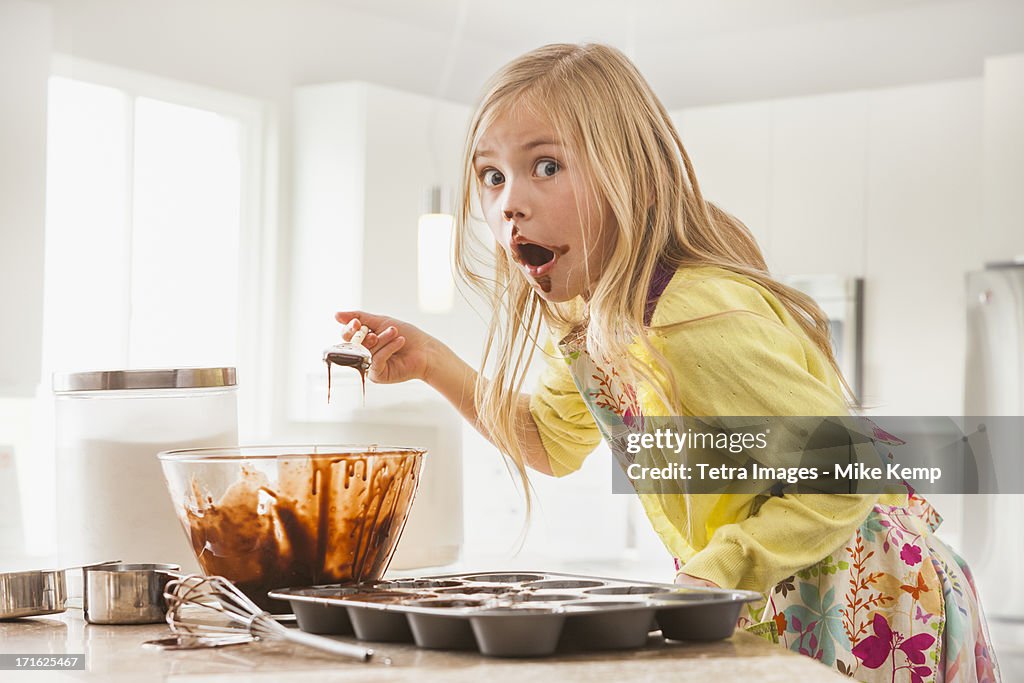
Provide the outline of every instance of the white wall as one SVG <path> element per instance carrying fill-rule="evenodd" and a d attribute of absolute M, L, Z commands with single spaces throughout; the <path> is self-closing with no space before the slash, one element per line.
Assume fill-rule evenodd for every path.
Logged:
<path fill-rule="evenodd" d="M 32 397 L 39 381 L 41 354 L 45 201 L 46 127 L 47 81 L 50 63 L 50 12 L 48 8 L 20 0 L 9 0 L 0 4 L 0 151 L 0 278 L 0 316 L 3 332 L 0 342 L 0 396 Z"/>
<path fill-rule="evenodd" d="M 47 91 L 50 60 L 51 18 L 49 8 L 20 0 L 0 1 L 0 246 L 0 392 L 0 514 L 0 564 L 15 569 L 24 546 L 22 503 L 30 498 L 34 456 L 33 446 L 38 430 L 39 413 L 33 400 L 40 378 L 42 339 Z M 29 525 L 30 533 L 39 525 Z"/>

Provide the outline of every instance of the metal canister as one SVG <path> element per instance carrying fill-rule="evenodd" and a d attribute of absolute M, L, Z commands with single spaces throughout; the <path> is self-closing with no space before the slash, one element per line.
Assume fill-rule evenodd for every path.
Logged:
<path fill-rule="evenodd" d="M 178 516 L 184 512 L 173 507 L 156 454 L 169 449 L 236 445 L 237 441 L 237 387 L 234 367 L 142 370 L 116 370 L 53 375 L 56 425 L 58 553 L 61 564 L 78 564 L 96 557 L 118 557 L 140 562 L 155 557 L 198 571 L 191 545 L 182 532 Z M 137 533 L 141 524 L 147 532 Z"/>
<path fill-rule="evenodd" d="M 97 624 L 135 624 L 158 623 L 164 621 L 167 609 L 164 593 L 168 581 L 179 573 L 180 567 L 174 564 L 127 564 L 123 563 L 88 567 L 84 568 L 83 609 L 86 622 Z"/>

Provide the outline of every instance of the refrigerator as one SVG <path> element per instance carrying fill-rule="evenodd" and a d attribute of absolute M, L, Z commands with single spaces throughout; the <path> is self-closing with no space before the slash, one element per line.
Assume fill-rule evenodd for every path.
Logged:
<path fill-rule="evenodd" d="M 1009 416 L 1024 416 L 1024 261 L 988 264 L 983 271 L 969 272 L 966 277 L 966 346 L 964 414 L 984 419 L 1001 417 L 1001 443 L 992 449 L 994 479 L 984 490 L 1011 491 L 994 494 L 965 495 L 963 503 L 963 554 L 975 574 L 985 610 L 990 617 L 1024 621 L 1024 583 L 1019 576 L 1024 562 L 1024 498 L 1019 488 L 1021 459 L 1024 454 L 1024 418 L 1008 420 Z"/>

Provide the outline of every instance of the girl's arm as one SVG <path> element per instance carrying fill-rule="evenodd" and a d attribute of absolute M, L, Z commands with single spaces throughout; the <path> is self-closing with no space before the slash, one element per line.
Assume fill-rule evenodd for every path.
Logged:
<path fill-rule="evenodd" d="M 729 275 L 706 277 L 666 291 L 653 318 L 668 366 L 675 372 L 683 404 L 695 416 L 842 416 L 849 414 L 824 358 L 802 334 L 786 325 L 778 313 L 782 304 L 766 298 L 762 291 Z M 721 586 L 768 590 L 779 581 L 820 560 L 849 539 L 871 511 L 879 495 L 812 493 L 769 497 L 748 516 L 717 526 L 704 546 L 683 565 L 682 574 L 711 581 Z"/>
<path fill-rule="evenodd" d="M 431 352 L 433 359 L 428 365 L 423 380 L 448 400 L 484 437 L 493 442 L 487 431 L 479 422 L 474 388 L 479 374 L 448 347 L 432 337 L 434 343 Z M 526 464 L 533 469 L 549 476 L 553 475 L 548 455 L 541 441 L 540 434 L 530 410 L 530 394 L 520 393 L 513 408 L 516 414 L 516 422 L 519 427 L 518 437 Z"/>
<path fill-rule="evenodd" d="M 376 383 L 395 383 L 418 379 L 427 383 L 443 396 L 486 438 L 493 443 L 493 439 L 479 420 L 474 388 L 479 374 L 439 340 L 408 323 L 395 319 L 359 311 L 336 312 L 335 319 L 347 326 L 342 336 L 346 341 L 365 324 L 374 330 L 362 341 L 372 356 L 369 378 Z M 551 465 L 530 409 L 530 395 L 520 393 L 515 404 L 509 408 L 516 413 L 516 421 L 520 428 L 518 437 L 526 464 L 533 469 L 544 474 L 552 475 Z"/>
<path fill-rule="evenodd" d="M 846 414 L 841 399 L 833 389 L 811 375 L 804 365 L 806 356 L 797 336 L 778 322 L 745 311 L 716 317 L 680 328 L 665 353 L 674 367 L 687 367 L 685 393 L 698 415 L 839 416 Z M 723 586 L 765 591 L 786 577 L 817 562 L 848 540 L 868 515 L 879 496 L 875 495 L 812 493 L 769 497 L 751 516 L 717 527 L 705 546 L 684 564 L 682 572 Z M 691 350 L 696 348 L 705 351 L 694 357 Z"/>

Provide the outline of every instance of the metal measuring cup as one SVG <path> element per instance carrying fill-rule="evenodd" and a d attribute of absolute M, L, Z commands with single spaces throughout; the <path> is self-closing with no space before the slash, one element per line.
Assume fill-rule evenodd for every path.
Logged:
<path fill-rule="evenodd" d="M 144 624 L 164 622 L 167 609 L 164 593 L 166 585 L 172 578 L 180 577 L 180 566 L 175 564 L 138 564 L 119 563 L 83 567 L 83 609 L 85 620 L 93 624 Z"/>
<path fill-rule="evenodd" d="M 0 620 L 64 613 L 67 594 L 65 572 L 61 569 L 55 570 L 36 570 L 0 573 Z"/>
<path fill-rule="evenodd" d="M 0 573 L 0 620 L 59 614 L 66 611 L 68 594 L 66 572 L 73 570 L 118 563 L 119 560 L 94 565 L 80 566 L 63 569 L 17 571 Z"/>

